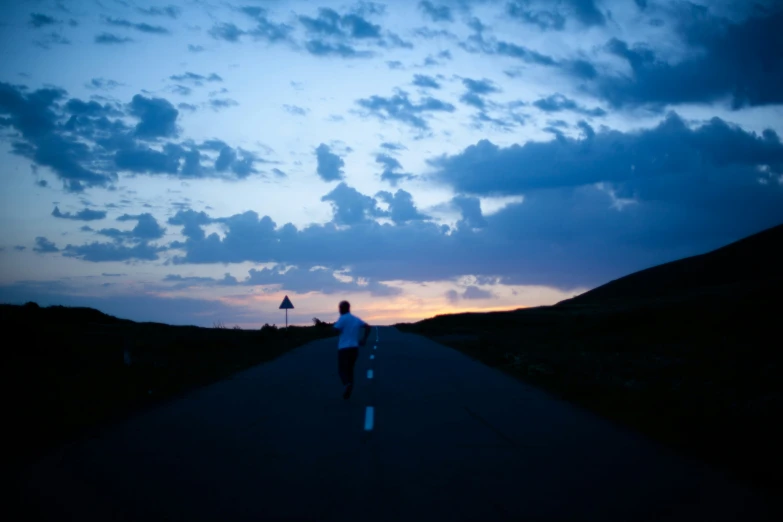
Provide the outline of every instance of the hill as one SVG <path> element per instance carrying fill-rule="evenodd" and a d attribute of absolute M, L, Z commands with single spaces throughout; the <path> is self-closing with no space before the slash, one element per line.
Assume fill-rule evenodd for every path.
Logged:
<path fill-rule="evenodd" d="M 783 277 L 783 224 L 748 237 L 708 253 L 686 258 L 640 271 L 615 280 L 575 297 L 558 303 L 558 305 L 589 305 L 620 300 L 627 302 L 631 300 L 673 297 L 685 297 L 696 294 L 726 291 L 735 292 L 745 289 L 750 290 L 776 281 Z"/>
<path fill-rule="evenodd" d="M 310 327 L 289 327 L 288 331 L 266 324 L 259 330 L 172 326 L 159 323 L 139 323 L 114 317 L 90 308 L 72 308 L 60 306 L 40 307 L 33 302 L 22 306 L 0 304 L 0 326 L 9 340 L 4 347 L 7 386 L 13 391 L 6 430 L 12 441 L 13 455 L 23 462 L 58 444 L 82 436 L 144 408 L 197 387 L 225 378 L 238 371 L 272 359 L 297 346 L 316 339 L 335 335 L 329 323 L 323 323 Z"/>
<path fill-rule="evenodd" d="M 779 377 L 783 362 L 779 343 L 780 297 L 783 291 L 780 269 L 783 264 L 783 226 L 778 226 L 714 251 L 634 273 L 556 305 L 502 312 L 443 315 L 412 324 L 396 325 L 400 329 L 426 335 L 493 366 L 645 434 L 676 449 L 766 488 L 779 486 L 778 469 L 783 463 L 783 450 L 778 443 L 783 434 L 778 418 L 783 405 L 783 383 Z"/>

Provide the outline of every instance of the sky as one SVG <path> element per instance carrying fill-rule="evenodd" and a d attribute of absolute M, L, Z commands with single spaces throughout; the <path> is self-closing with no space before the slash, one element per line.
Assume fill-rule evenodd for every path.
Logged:
<path fill-rule="evenodd" d="M 280 303 L 286 294 L 296 307 L 288 313 L 291 325 L 336 320 L 338 301 L 348 299 L 356 316 L 380 325 L 414 321 L 447 312 L 504 310 L 553 304 L 632 272 L 714 249 L 783 222 L 783 6 L 777 1 L 535 0 L 456 0 L 375 2 L 233 1 L 30 0 L 2 3 L 0 16 L 0 302 L 94 307 L 111 315 L 141 321 L 250 328 L 285 322 Z"/>

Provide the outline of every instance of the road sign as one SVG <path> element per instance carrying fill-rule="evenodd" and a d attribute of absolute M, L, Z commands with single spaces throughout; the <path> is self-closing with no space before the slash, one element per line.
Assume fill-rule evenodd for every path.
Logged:
<path fill-rule="evenodd" d="M 279 307 L 279 309 L 285 309 L 286 311 L 286 330 L 287 328 L 287 313 L 288 309 L 293 309 L 294 307 L 287 295 L 286 294 L 283 301 Z"/>

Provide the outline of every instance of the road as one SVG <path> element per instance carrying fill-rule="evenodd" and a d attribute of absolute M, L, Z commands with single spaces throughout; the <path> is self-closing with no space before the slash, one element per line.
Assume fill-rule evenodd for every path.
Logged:
<path fill-rule="evenodd" d="M 660 446 L 423 337 L 382 326 L 373 333 L 356 366 L 357 385 L 350 400 L 344 401 L 336 369 L 336 338 L 314 342 L 274 360 L 114 425 L 92 438 L 66 446 L 35 463 L 22 477 L 31 504 L 52 520 L 275 520 L 364 521 L 621 520 L 762 520 L 767 509 L 764 498 L 699 463 L 683 459 Z"/>

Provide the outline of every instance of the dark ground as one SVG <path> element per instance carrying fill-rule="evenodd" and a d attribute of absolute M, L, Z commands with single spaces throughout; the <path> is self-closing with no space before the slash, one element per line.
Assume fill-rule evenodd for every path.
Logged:
<path fill-rule="evenodd" d="M 507 312 L 440 316 L 417 323 L 396 325 L 401 330 L 422 334 L 453 347 L 481 361 L 635 429 L 688 455 L 694 455 L 731 472 L 747 482 L 780 492 L 780 470 L 783 465 L 783 425 L 779 421 L 783 406 L 783 359 L 780 327 L 783 289 L 783 226 L 779 226 L 705 255 L 692 257 L 632 274 L 557 305 Z"/>
<path fill-rule="evenodd" d="M 166 402 L 80 440 L 69 443 L 35 461 L 19 475 L 23 513 L 33 520 L 124 521 L 186 520 L 191 521 L 437 521 L 687 521 L 780 520 L 779 501 L 759 494 L 698 462 L 681 457 L 629 431 L 421 336 L 402 333 L 392 328 L 379 328 L 380 341 L 360 350 L 355 394 L 345 402 L 338 377 L 335 339 L 315 341 L 273 360 Z M 374 407 L 374 426 L 366 431 L 366 407 Z"/>
<path fill-rule="evenodd" d="M 287 332 L 268 325 L 260 330 L 248 330 L 175 326 L 153 323 L 138 323 L 109 316 L 93 309 L 52 306 L 44 308 L 29 304 L 24 306 L 0 305 L 0 327 L 6 336 L 4 363 L 6 384 L 13 393 L 8 399 L 6 434 L 12 438 L 13 457 L 23 462 L 67 441 L 87 435 L 129 415 L 198 387 L 226 378 L 236 372 L 273 359 L 289 350 L 313 340 L 334 335 L 331 325 L 324 323 L 319 327 L 290 327 Z M 130 358 L 130 365 L 125 360 L 126 350 Z"/>

